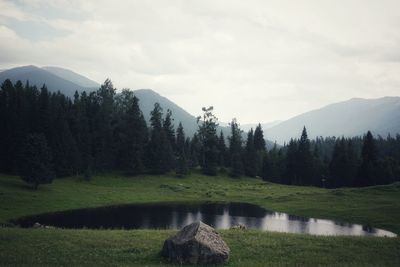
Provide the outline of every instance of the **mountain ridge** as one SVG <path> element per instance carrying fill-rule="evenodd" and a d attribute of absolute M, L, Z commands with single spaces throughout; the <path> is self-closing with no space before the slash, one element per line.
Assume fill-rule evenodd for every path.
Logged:
<path fill-rule="evenodd" d="M 343 136 L 347 137 L 364 135 L 369 129 L 375 135 L 385 136 L 388 134 L 395 134 L 400 133 L 400 96 L 386 96 L 384 97 L 371 99 L 359 98 L 352 98 L 346 101 L 336 102 L 323 107 L 300 114 L 278 124 L 268 129 L 267 138 L 274 140 L 281 144 L 290 140 L 290 138 L 299 138 L 302 128 L 306 126 L 310 138 L 314 138 L 318 136 Z"/>
<path fill-rule="evenodd" d="M 268 123 L 261 123 L 266 139 L 275 141 L 279 144 L 283 144 L 293 138 L 299 138 L 302 128 L 306 126 L 310 138 L 312 139 L 318 136 L 359 136 L 370 130 L 373 134 L 385 136 L 389 133 L 393 135 L 400 132 L 400 96 L 386 96 L 385 97 L 369 99 L 355 97 L 348 100 L 334 103 L 300 114 L 284 121 L 275 121 Z M 33 65 L 29 65 L 10 69 L 0 72 L 0 83 L 8 78 L 15 83 L 18 79 L 25 83 L 28 79 L 31 84 L 35 84 L 39 89 L 44 83 L 50 91 L 59 91 L 70 97 L 74 95 L 75 91 L 93 91 L 98 89 L 100 85 L 84 76 L 67 69 L 56 67 L 45 67 L 41 68 Z M 149 88 L 133 90 L 134 94 L 140 99 L 139 104 L 147 122 L 149 122 L 150 114 L 155 102 L 159 102 L 165 113 L 169 108 L 173 113 L 175 128 L 181 121 L 188 137 L 198 131 L 197 118 L 172 101 Z M 230 129 L 229 124 L 221 122 L 217 132 L 222 131 L 226 137 L 230 135 Z M 239 126 L 246 131 L 259 125 L 251 123 Z M 87 88 L 81 85 L 98 85 L 95 87 Z M 269 148 L 274 144 L 269 140 Z M 243 137 L 246 137 L 244 132 Z"/>
<path fill-rule="evenodd" d="M 32 65 L 26 65 L 28 66 L 23 66 L 5 70 L 0 73 L 0 83 L 4 82 L 6 79 L 10 79 L 14 83 L 19 80 L 24 83 L 28 81 L 32 85 L 36 85 L 39 89 L 45 84 L 49 91 L 54 92 L 59 91 L 70 97 L 72 97 L 76 91 L 80 92 L 85 91 L 92 91 L 98 88 L 85 87 L 78 84 L 68 79 L 68 77 L 61 77 L 61 74 L 57 75 L 45 69 Z M 63 69 L 64 70 L 73 73 L 77 76 L 83 76 L 79 74 L 73 72 L 69 70 Z"/>

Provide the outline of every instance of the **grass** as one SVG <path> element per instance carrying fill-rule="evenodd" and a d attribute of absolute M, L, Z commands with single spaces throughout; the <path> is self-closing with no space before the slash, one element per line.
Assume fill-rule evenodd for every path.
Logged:
<path fill-rule="evenodd" d="M 297 215 L 370 225 L 400 234 L 400 183 L 384 186 L 380 186 L 357 189 L 351 188 L 329 190 L 319 188 L 278 185 L 251 178 L 234 179 L 226 176 L 210 177 L 194 174 L 186 178 L 177 178 L 173 176 L 148 176 L 126 177 L 115 174 L 95 176 L 92 181 L 88 182 L 79 177 L 73 177 L 55 180 L 53 184 L 41 186 L 38 191 L 32 190 L 15 176 L 0 175 L 0 224 L 9 225 L 9 221 L 22 216 L 46 212 L 117 204 L 171 201 L 233 201 L 253 203 L 274 210 Z M 174 231 L 148 230 L 76 230 L 54 229 L 22 229 L 4 226 L 0 231 L 0 265 L 117 265 L 158 266 L 167 264 L 158 256 L 163 241 Z M 256 231 L 240 231 L 228 230 L 221 232 L 232 251 L 229 266 L 400 266 L 400 238 L 350 237 L 326 237 L 297 234 L 271 233 Z"/>
<path fill-rule="evenodd" d="M 97 266 L 158 266 L 169 265 L 159 256 L 159 252 L 165 239 L 174 233 L 173 231 L 147 230 L 124 231 L 120 230 L 70 230 L 48 229 L 9 229 L 1 231 L 0 254 L 2 266 L 15 265 L 21 265 L 32 266 L 36 265 L 47 266 L 63 265 L 70 266 L 82 265 Z M 231 258 L 226 266 L 400 266 L 400 243 L 398 238 L 338 237 L 321 237 L 297 234 L 288 234 L 253 231 L 227 230 L 221 232 L 223 238 L 231 249 Z"/>

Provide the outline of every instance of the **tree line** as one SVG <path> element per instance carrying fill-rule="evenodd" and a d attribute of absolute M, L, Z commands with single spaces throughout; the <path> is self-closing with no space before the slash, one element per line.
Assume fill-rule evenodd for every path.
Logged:
<path fill-rule="evenodd" d="M 310 185 L 333 188 L 340 187 L 355 187 L 386 184 L 392 183 L 396 181 L 400 181 L 400 135 L 374 138 L 370 130 L 362 137 L 354 137 L 350 138 L 340 137 L 319 137 L 311 141 L 308 139 L 306 129 L 304 128 L 300 139 L 292 139 L 284 147 L 278 148 L 276 146 L 268 152 L 264 164 L 262 177 L 266 180 L 279 183 L 299 185 Z"/>
<path fill-rule="evenodd" d="M 400 136 L 375 139 L 369 131 L 364 137 L 344 138 L 320 138 L 310 141 L 304 128 L 300 139 L 293 139 L 282 147 L 276 145 L 267 152 L 263 131 L 260 124 L 245 135 L 234 118 L 230 124 L 231 134 L 227 138 L 218 130 L 218 120 L 213 113 L 213 107 L 203 108 L 203 114 L 198 119 L 199 130 L 191 137 L 186 136 L 181 122 L 176 128 L 171 110 L 165 110 L 156 102 L 147 123 L 139 107 L 139 100 L 132 91 L 125 89 L 117 94 L 112 82 L 107 79 L 96 92 L 76 92 L 72 100 L 59 92 L 53 93 L 49 92 L 44 84 L 41 89 L 19 81 L 14 84 L 9 80 L 4 81 L 0 90 L 0 172 L 18 174 L 26 181 L 36 187 L 41 183 L 48 183 L 55 177 L 82 175 L 88 180 L 95 172 L 118 171 L 131 175 L 146 173 L 159 174 L 174 172 L 182 177 L 197 167 L 206 175 L 216 175 L 220 172 L 228 173 L 233 177 L 245 176 L 258 177 L 268 181 L 288 184 L 324 186 L 328 187 L 361 186 L 389 183 L 400 180 Z"/>

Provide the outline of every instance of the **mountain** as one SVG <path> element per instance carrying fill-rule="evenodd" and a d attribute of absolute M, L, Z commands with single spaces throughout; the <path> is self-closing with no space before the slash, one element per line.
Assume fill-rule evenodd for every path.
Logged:
<path fill-rule="evenodd" d="M 172 111 L 172 116 L 174 119 L 175 130 L 181 121 L 186 136 L 193 136 L 193 134 L 197 132 L 198 129 L 197 118 L 189 113 L 179 106 L 167 98 L 162 96 L 154 91 L 150 89 L 141 89 L 133 91 L 135 96 L 139 98 L 139 105 L 147 122 L 151 121 L 150 120 L 150 113 L 153 109 L 156 102 L 158 102 L 163 109 L 164 113 L 169 109 Z M 231 132 L 230 126 L 226 124 L 221 124 L 217 130 L 218 136 L 220 131 L 222 131 L 227 141 L 228 141 L 227 137 L 230 136 Z M 266 139 L 267 148 L 273 148 L 274 143 Z M 243 140 L 246 140 L 246 132 L 243 132 Z"/>
<path fill-rule="evenodd" d="M 48 70 L 31 65 L 8 69 L 0 72 L 0 85 L 5 79 L 10 79 L 14 83 L 19 80 L 24 83 L 28 80 L 31 85 L 35 85 L 40 89 L 45 83 L 48 89 L 48 90 L 54 92 L 59 91 L 63 93 L 68 96 L 72 97 L 76 91 L 81 92 L 85 90 L 90 91 L 96 90 L 98 88 L 98 84 L 92 81 L 88 82 L 90 80 L 80 75 L 68 70 L 59 68 L 50 67 L 51 70 Z M 86 87 L 82 85 L 89 85 L 89 84 L 97 86 Z"/>
<path fill-rule="evenodd" d="M 332 104 L 319 109 L 313 110 L 294 117 L 270 128 L 265 132 L 267 139 L 274 140 L 281 144 L 290 140 L 290 138 L 299 138 L 303 127 L 306 126 L 309 137 L 314 138 L 318 136 L 359 136 L 364 134 L 369 130 L 375 135 L 380 135 L 384 137 L 389 133 L 393 135 L 400 133 L 400 97 L 382 97 L 384 98 L 372 99 L 353 98 L 347 101 Z"/>
<path fill-rule="evenodd" d="M 261 126 L 264 131 L 268 129 L 273 127 L 273 126 L 277 125 L 283 121 L 277 120 L 274 121 L 266 123 L 261 123 Z M 244 124 L 240 125 L 241 129 L 245 131 L 249 131 L 252 127 L 254 131 L 254 129 L 258 126 L 258 123 L 251 123 L 249 124 Z"/>
<path fill-rule="evenodd" d="M 153 109 L 156 102 L 158 102 L 163 109 L 164 115 L 169 108 L 172 112 L 172 116 L 174 119 L 174 123 L 176 129 L 179 124 L 180 121 L 184 128 L 186 136 L 191 136 L 197 131 L 198 127 L 196 117 L 190 114 L 186 111 L 170 100 L 162 96 L 154 91 L 150 89 L 140 89 L 133 91 L 135 96 L 139 98 L 139 105 L 147 122 L 151 121 L 150 120 L 150 113 Z"/>
<path fill-rule="evenodd" d="M 94 88 L 98 89 L 100 86 L 100 84 L 92 80 L 91 80 L 84 76 L 67 69 L 62 68 L 58 67 L 47 66 L 41 68 L 52 73 L 53 74 L 58 76 L 64 79 L 72 82 L 82 87 L 87 88 Z"/>

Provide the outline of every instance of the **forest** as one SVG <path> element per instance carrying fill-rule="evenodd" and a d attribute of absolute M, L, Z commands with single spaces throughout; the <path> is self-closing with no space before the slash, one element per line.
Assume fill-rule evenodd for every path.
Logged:
<path fill-rule="evenodd" d="M 370 131 L 359 137 L 319 137 L 314 140 L 309 140 L 305 126 L 300 137 L 280 146 L 276 144 L 272 149 L 267 150 L 265 140 L 268 136 L 268 132 L 264 133 L 260 125 L 244 134 L 235 118 L 230 124 L 231 134 L 225 138 L 222 132 L 218 132 L 218 119 L 213 113 L 213 107 L 203 108 L 203 115 L 198 117 L 198 131 L 193 137 L 186 136 L 183 126 L 179 123 L 175 130 L 172 112 L 155 103 L 149 124 L 145 120 L 139 106 L 139 99 L 129 90 L 125 89 L 118 93 L 108 78 L 96 92 L 76 92 L 72 100 L 61 93 L 50 93 L 44 85 L 39 89 L 35 86 L 19 81 L 14 84 L 9 80 L 3 82 L 0 91 L 0 172 L 19 175 L 36 188 L 39 184 L 51 182 L 53 178 L 76 175 L 82 175 L 89 180 L 94 173 L 116 171 L 129 175 L 175 173 L 179 176 L 184 176 L 196 169 L 207 175 L 215 176 L 219 173 L 227 173 L 233 177 L 245 176 L 258 177 L 270 182 L 294 185 L 310 185 L 329 188 L 386 184 L 400 180 L 400 135 L 383 137 L 379 136 L 374 137 Z"/>

